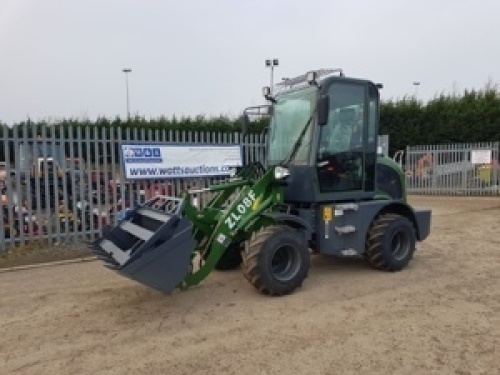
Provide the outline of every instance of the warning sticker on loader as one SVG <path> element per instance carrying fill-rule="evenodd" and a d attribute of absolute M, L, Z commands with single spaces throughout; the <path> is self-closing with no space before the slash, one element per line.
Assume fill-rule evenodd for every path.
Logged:
<path fill-rule="evenodd" d="M 242 166 L 242 154 L 240 145 L 189 145 L 141 144 L 131 143 L 121 145 L 121 154 L 125 178 L 130 179 L 163 179 L 197 177 L 231 175 L 235 167 Z"/>
<path fill-rule="evenodd" d="M 325 206 L 323 209 L 323 220 L 326 221 L 332 221 L 333 217 L 333 210 L 331 206 Z"/>

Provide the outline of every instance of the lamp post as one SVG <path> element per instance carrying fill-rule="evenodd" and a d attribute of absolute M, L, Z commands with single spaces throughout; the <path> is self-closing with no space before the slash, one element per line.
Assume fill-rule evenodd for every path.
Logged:
<path fill-rule="evenodd" d="M 266 59 L 265 62 L 265 66 L 270 68 L 270 83 L 271 95 L 273 91 L 274 72 L 274 67 L 279 65 L 279 60 L 276 58 L 272 58 L 274 59 Z"/>
<path fill-rule="evenodd" d="M 416 81 L 414 82 L 413 83 L 414 87 L 415 85 L 415 92 L 414 96 L 416 100 L 418 97 L 418 90 L 420 83 L 421 82 Z"/>
<path fill-rule="evenodd" d="M 128 73 L 131 73 L 132 71 L 133 70 L 129 68 L 125 68 L 121 70 L 125 73 L 126 93 L 126 99 L 127 115 L 127 119 L 130 120 L 130 109 L 129 94 L 129 90 Z"/>

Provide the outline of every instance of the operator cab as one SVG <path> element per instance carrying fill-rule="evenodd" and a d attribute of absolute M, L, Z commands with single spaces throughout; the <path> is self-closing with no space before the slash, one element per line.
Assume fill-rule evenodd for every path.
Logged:
<path fill-rule="evenodd" d="M 263 94 L 272 104 L 270 125 L 267 148 L 267 164 L 279 166 L 286 170 L 285 189 L 285 200 L 289 202 L 324 202 L 372 199 L 376 193 L 375 179 L 376 171 L 379 100 L 378 86 L 369 81 L 349 78 L 345 77 L 341 70 L 323 70 L 312 72 L 283 82 L 277 86 L 276 94 L 272 95 L 269 88 L 264 88 Z"/>
<path fill-rule="evenodd" d="M 354 192 L 364 193 L 368 192 L 370 197 L 374 191 L 375 161 L 376 157 L 378 128 L 376 120 L 378 113 L 378 91 L 374 85 L 368 82 L 331 80 L 321 95 L 325 95 L 329 102 L 329 109 L 326 123 L 316 128 L 318 135 L 318 146 L 316 151 L 312 156 L 316 158 L 316 167 L 319 190 L 321 194 L 348 192 L 351 197 Z"/>

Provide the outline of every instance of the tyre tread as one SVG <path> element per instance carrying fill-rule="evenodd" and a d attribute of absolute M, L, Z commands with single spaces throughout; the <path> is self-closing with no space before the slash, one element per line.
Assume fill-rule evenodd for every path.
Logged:
<path fill-rule="evenodd" d="M 400 269 L 400 267 L 390 263 L 386 256 L 384 256 L 384 236 L 387 230 L 390 225 L 403 217 L 399 215 L 391 213 L 383 214 L 374 221 L 366 239 L 366 250 L 364 255 L 365 259 L 373 268 L 384 271 L 396 271 Z M 412 254 L 414 249 L 413 248 L 411 252 Z"/>
<path fill-rule="evenodd" d="M 294 230 L 287 226 L 283 225 L 274 225 L 263 228 L 252 234 L 250 240 L 246 242 L 245 248 L 242 254 L 243 261 L 242 262 L 243 274 L 246 279 L 261 293 L 273 296 L 280 296 L 288 293 L 290 291 L 284 291 L 280 288 L 276 288 L 265 281 L 260 272 L 259 265 L 259 257 L 262 247 L 268 238 L 277 233 L 283 231 L 288 231 L 293 232 Z M 303 280 L 299 280 L 294 289 L 301 286 Z"/>

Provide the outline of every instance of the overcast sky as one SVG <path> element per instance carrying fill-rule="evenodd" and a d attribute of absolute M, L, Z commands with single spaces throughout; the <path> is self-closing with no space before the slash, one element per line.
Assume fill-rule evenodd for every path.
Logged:
<path fill-rule="evenodd" d="M 263 65 L 266 58 L 279 58 L 280 65 L 275 69 L 275 81 L 301 74 L 310 69 L 342 67 L 347 75 L 384 83 L 382 98 L 387 100 L 415 94 L 414 81 L 419 81 L 418 98 L 428 99 L 441 92 L 461 92 L 467 88 L 482 88 L 490 78 L 496 83 L 500 78 L 500 31 L 499 26 L 500 0 L 455 1 L 407 0 L 215 0 L 208 1 L 135 0 L 0 0 L 0 121 L 9 124 L 29 118 L 36 120 L 66 117 L 126 116 L 125 68 L 132 68 L 129 78 L 131 111 L 147 117 L 227 114 L 236 117 L 246 106 L 262 104 L 261 87 L 270 83 L 270 71 Z"/>

